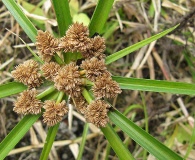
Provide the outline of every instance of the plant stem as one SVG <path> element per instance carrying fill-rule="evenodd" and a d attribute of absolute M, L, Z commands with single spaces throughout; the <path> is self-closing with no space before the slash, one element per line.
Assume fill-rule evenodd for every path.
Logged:
<path fill-rule="evenodd" d="M 55 90 L 55 87 L 54 86 L 50 86 L 50 87 L 35 97 L 38 99 L 41 99 L 51 93 Z"/>

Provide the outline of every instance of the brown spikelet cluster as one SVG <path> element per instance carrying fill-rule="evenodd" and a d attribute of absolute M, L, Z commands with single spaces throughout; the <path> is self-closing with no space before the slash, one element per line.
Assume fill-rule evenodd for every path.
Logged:
<path fill-rule="evenodd" d="M 72 97 L 73 104 L 74 104 L 78 112 L 82 113 L 80 114 L 85 114 L 86 112 L 87 106 L 88 104 L 84 97 L 82 95 L 78 97 L 73 97 L 75 98 Z"/>
<path fill-rule="evenodd" d="M 32 88 L 34 89 L 30 90 L 23 91 L 17 99 L 17 100 L 14 104 L 15 107 L 13 109 L 16 113 L 21 114 L 25 114 L 23 115 L 30 114 L 37 114 L 41 113 L 42 103 L 40 100 L 36 99 L 37 92 L 36 89 Z"/>
<path fill-rule="evenodd" d="M 97 100 L 93 101 L 88 105 L 86 115 L 85 113 L 85 117 L 88 123 L 89 122 L 94 124 L 98 127 L 105 127 L 109 120 L 108 116 L 107 115 L 108 109 L 110 108 L 109 104 L 102 100 Z"/>
<path fill-rule="evenodd" d="M 94 95 L 97 99 L 104 98 L 102 97 L 110 98 L 114 98 L 119 94 L 122 92 L 120 88 L 119 87 L 118 83 L 112 80 L 111 77 L 106 74 L 105 74 L 102 76 L 97 78 L 96 82 L 95 82 L 93 87 L 92 88 Z"/>
<path fill-rule="evenodd" d="M 64 115 L 68 112 L 68 109 L 65 102 L 62 97 L 61 103 L 57 103 L 52 100 L 47 100 L 43 103 L 37 99 L 37 93 L 35 88 L 39 87 L 43 80 L 41 78 L 47 81 L 52 81 L 48 83 L 53 85 L 57 90 L 66 94 L 71 97 L 70 103 L 74 105 L 77 110 L 86 117 L 87 121 L 94 124 L 98 127 L 105 127 L 109 120 L 107 113 L 110 106 L 104 99 L 107 98 L 115 98 L 122 91 L 116 82 L 112 80 L 111 74 L 107 69 L 105 62 L 105 56 L 104 52 L 106 48 L 105 43 L 105 39 L 99 36 L 89 37 L 89 29 L 81 23 L 74 23 L 67 31 L 65 36 L 59 39 L 55 38 L 48 32 L 38 31 L 36 46 L 38 51 L 38 54 L 44 62 L 40 67 L 37 61 L 29 60 L 17 66 L 15 70 L 12 73 L 14 79 L 29 86 L 28 90 L 23 92 L 17 99 L 15 103 L 14 111 L 20 114 L 36 114 L 40 113 L 42 108 L 45 109 L 43 116 L 43 122 L 49 126 L 53 126 L 62 120 Z M 81 65 L 77 65 L 76 61 L 66 64 L 63 57 L 66 53 L 65 52 L 80 52 L 84 59 L 84 61 L 82 58 Z M 89 90 L 94 100 L 89 105 L 82 94 L 83 89 Z M 63 53 L 59 64 L 55 62 L 56 58 L 52 58 L 57 51 L 59 55 L 61 50 Z"/>
<path fill-rule="evenodd" d="M 71 62 L 71 63 L 63 67 L 59 70 L 58 75 L 54 78 L 55 86 L 58 90 L 63 91 L 68 94 L 72 96 L 77 97 L 81 95 L 81 86 L 82 84 L 79 71 L 78 68 L 74 62 Z"/>
<path fill-rule="evenodd" d="M 54 79 L 57 75 L 60 68 L 60 65 L 58 63 L 54 62 L 51 62 L 47 63 L 46 61 L 46 63 L 42 65 L 41 69 L 43 72 L 44 77 L 49 80 L 53 81 Z"/>
<path fill-rule="evenodd" d="M 68 112 L 68 106 L 67 108 L 65 100 L 64 100 L 60 103 L 57 104 L 55 101 L 51 100 L 48 100 L 44 102 L 44 106 L 42 107 L 46 110 L 45 111 L 43 114 L 43 122 L 47 124 L 49 126 L 53 126 L 62 120 L 63 116 Z"/>
<path fill-rule="evenodd" d="M 97 77 L 101 76 L 102 74 L 106 74 L 110 75 L 110 73 L 108 72 L 104 61 L 106 60 L 102 59 L 100 60 L 95 57 L 94 57 L 90 59 L 86 59 L 86 60 L 82 62 L 81 67 L 82 68 L 85 70 L 86 70 L 86 78 L 87 78 L 92 81 L 95 81 Z"/>
<path fill-rule="evenodd" d="M 103 54 L 106 48 L 105 44 L 105 40 L 104 38 L 99 36 L 95 36 L 94 38 L 91 38 L 91 45 L 92 43 L 91 47 L 87 47 L 89 48 L 84 52 L 82 52 L 83 57 L 86 58 L 90 59 L 91 58 L 95 57 L 101 60 L 102 59 L 104 59 L 106 57 L 105 54 Z"/>
<path fill-rule="evenodd" d="M 49 62 L 54 54 L 55 52 L 59 50 L 58 46 L 59 44 L 59 40 L 53 37 L 50 33 L 46 31 L 47 32 L 44 32 L 40 30 L 39 29 L 38 34 L 36 38 L 36 45 L 38 52 L 38 54 L 44 61 Z"/>
<path fill-rule="evenodd" d="M 66 33 L 66 37 L 65 35 L 61 40 L 60 45 L 59 43 L 59 48 L 63 49 L 66 52 L 83 52 L 87 51 L 87 47 L 88 49 L 91 45 L 89 36 L 89 32 L 88 27 L 87 27 L 82 24 L 78 23 L 74 23 L 74 24 L 70 26 Z"/>
<path fill-rule="evenodd" d="M 26 85 L 30 88 L 38 87 L 42 83 L 41 74 L 37 71 L 39 71 L 39 65 L 36 61 L 32 60 L 28 60 L 26 61 L 22 64 L 19 65 L 15 67 L 15 70 L 11 72 L 11 73 L 15 80 L 21 82 Z"/>

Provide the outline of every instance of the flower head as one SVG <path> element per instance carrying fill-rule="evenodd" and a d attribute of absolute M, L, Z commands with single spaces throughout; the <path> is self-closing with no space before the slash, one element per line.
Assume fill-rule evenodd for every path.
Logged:
<path fill-rule="evenodd" d="M 99 59 L 103 59 L 107 56 L 104 54 L 103 54 L 106 48 L 105 44 L 105 40 L 104 38 L 99 36 L 95 36 L 94 38 L 91 38 L 91 45 L 92 43 L 91 47 L 86 50 L 86 52 L 82 52 L 83 57 L 86 58 L 91 59 L 89 58 L 95 57 Z"/>
<path fill-rule="evenodd" d="M 80 78 L 80 74 L 78 68 L 75 63 L 71 62 L 71 63 L 65 66 L 59 70 L 58 75 L 54 78 L 55 86 L 58 90 L 63 91 L 66 93 L 70 94 L 72 96 L 77 97 L 81 95 L 81 87 L 82 83 Z"/>
<path fill-rule="evenodd" d="M 105 97 L 108 98 L 113 98 L 117 96 L 118 94 L 122 92 L 117 82 L 113 81 L 111 77 L 107 75 L 103 74 L 105 75 L 101 75 L 103 76 L 97 78 L 92 89 L 94 96 L 98 99 Z"/>
<path fill-rule="evenodd" d="M 58 45 L 59 43 L 58 39 L 54 38 L 48 31 L 44 32 L 40 30 L 39 29 L 38 34 L 36 38 L 36 46 L 38 50 L 38 54 L 44 61 L 49 62 L 56 51 L 60 50 L 59 49 Z"/>
<path fill-rule="evenodd" d="M 108 110 L 109 111 L 108 109 L 110 108 L 109 104 L 102 100 L 97 100 L 93 101 L 88 105 L 87 110 L 85 116 L 85 117 L 87 121 L 88 122 L 92 123 L 98 127 L 105 127 L 109 120 L 109 119 L 107 115 Z"/>
<path fill-rule="evenodd" d="M 15 108 L 14 106 L 13 111 L 14 111 L 19 114 L 25 114 L 23 115 L 30 114 L 37 114 L 41 113 L 42 103 L 40 100 L 36 99 L 37 92 L 36 89 L 31 89 L 33 90 L 27 90 L 21 93 L 19 97 L 17 97 L 17 99 L 15 103 L 14 104 Z"/>
<path fill-rule="evenodd" d="M 57 76 L 58 72 L 59 68 L 60 70 L 60 65 L 54 62 L 52 62 L 46 63 L 48 62 L 44 63 L 42 67 L 41 68 L 42 72 L 43 70 L 43 75 L 44 75 L 46 79 L 51 80 L 53 81 L 56 76 Z"/>
<path fill-rule="evenodd" d="M 82 114 L 85 114 L 87 107 L 88 104 L 84 97 L 81 95 L 78 97 L 73 98 L 72 96 L 72 99 L 73 103 L 78 111 L 79 112 Z"/>
<path fill-rule="evenodd" d="M 63 116 L 68 112 L 68 106 L 67 108 L 65 100 L 64 100 L 60 103 L 57 104 L 55 101 L 51 100 L 48 100 L 44 102 L 44 106 L 42 107 L 46 110 L 45 111 L 43 114 L 43 122 L 47 124 L 49 126 L 53 126 L 62 120 Z"/>
<path fill-rule="evenodd" d="M 90 59 L 86 59 L 86 60 L 82 62 L 81 67 L 82 68 L 86 70 L 86 76 L 89 80 L 94 81 L 95 81 L 95 79 L 103 74 L 108 74 L 109 77 L 110 73 L 107 70 L 105 62 L 103 59 L 100 60 L 95 57 L 94 57 Z"/>
<path fill-rule="evenodd" d="M 81 22 L 81 24 L 77 22 L 70 26 L 66 33 L 66 36 L 62 38 L 60 43 L 59 46 L 62 49 L 66 52 L 84 52 L 91 46 L 91 42 L 89 36 L 89 32 L 88 27 L 84 26 Z"/>
<path fill-rule="evenodd" d="M 11 72 L 13 77 L 14 77 L 14 79 L 18 81 L 23 83 L 23 84 L 27 85 L 31 88 L 38 87 L 42 82 L 41 75 L 42 74 L 38 73 L 39 67 L 38 63 L 36 61 L 32 60 L 28 60 L 26 61 L 22 64 L 19 65 L 15 67 L 15 70 Z"/>

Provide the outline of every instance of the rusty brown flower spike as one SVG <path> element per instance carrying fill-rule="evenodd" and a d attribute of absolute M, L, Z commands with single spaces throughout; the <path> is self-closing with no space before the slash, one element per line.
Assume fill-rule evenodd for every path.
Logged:
<path fill-rule="evenodd" d="M 41 68 L 41 69 L 43 72 L 44 77 L 49 80 L 54 81 L 54 79 L 57 75 L 60 68 L 60 65 L 58 63 L 52 62 L 47 63 L 47 62 L 43 64 Z"/>
<path fill-rule="evenodd" d="M 87 122 L 92 123 L 98 127 L 105 127 L 109 120 L 108 116 L 107 115 L 108 110 L 109 112 L 110 105 L 104 101 L 102 100 L 96 100 L 94 101 L 93 101 L 88 105 L 86 115 L 85 113 L 85 117 L 87 121 Z"/>
<path fill-rule="evenodd" d="M 63 49 L 66 52 L 83 52 L 87 51 L 87 49 L 91 47 L 91 41 L 89 37 L 89 32 L 88 27 L 83 25 L 82 23 L 77 23 L 77 22 L 70 26 L 66 33 L 66 37 L 65 35 L 62 39 L 61 37 L 61 41 L 59 45 L 59 48 Z"/>
<path fill-rule="evenodd" d="M 37 92 L 36 89 L 32 88 L 34 89 L 30 90 L 23 91 L 17 99 L 15 103 L 14 104 L 15 108 L 14 106 L 13 111 L 14 111 L 19 114 L 25 114 L 23 115 L 30 114 L 37 114 L 41 113 L 42 103 L 40 100 L 36 99 Z"/>
<path fill-rule="evenodd" d="M 117 82 L 113 81 L 111 77 L 106 74 L 102 75 L 102 76 L 97 78 L 92 89 L 94 96 L 98 99 L 105 97 L 108 98 L 115 98 L 118 94 L 122 92 Z"/>
<path fill-rule="evenodd" d="M 65 100 L 64 100 L 60 103 L 57 104 L 55 101 L 52 100 L 48 100 L 44 102 L 44 106 L 42 107 L 46 110 L 45 111 L 43 114 L 43 122 L 47 124 L 49 126 L 53 126 L 62 120 L 63 116 L 67 113 L 68 113 L 68 106 L 67 108 Z"/>
<path fill-rule="evenodd" d="M 90 59 L 86 59 L 86 60 L 82 62 L 81 67 L 82 68 L 85 70 L 86 70 L 86 78 L 94 82 L 95 81 L 97 77 L 101 76 L 103 74 L 108 74 L 109 77 L 111 75 L 110 72 L 108 72 L 106 67 L 105 60 L 103 59 L 100 60 L 95 57 L 94 57 Z"/>
<path fill-rule="evenodd" d="M 89 59 L 93 57 L 95 57 L 101 60 L 102 58 L 103 60 L 106 56 L 107 55 L 103 54 L 106 48 L 105 44 L 105 40 L 104 38 L 99 36 L 95 36 L 94 38 L 91 38 L 91 47 L 87 47 L 89 48 L 85 51 L 87 52 L 82 52 L 83 57 Z"/>
<path fill-rule="evenodd" d="M 66 93 L 74 97 L 79 97 L 81 94 L 81 88 L 82 82 L 80 77 L 79 68 L 74 62 L 71 62 L 71 63 L 65 66 L 59 70 L 58 74 L 54 79 L 55 84 L 54 85 L 57 89 Z"/>
<path fill-rule="evenodd" d="M 22 64 L 19 65 L 15 67 L 15 71 L 14 69 L 11 73 L 15 80 L 21 82 L 26 85 L 30 87 L 29 88 L 39 87 L 42 82 L 41 75 L 38 71 L 39 71 L 39 65 L 36 61 L 32 60 L 28 60 L 26 61 Z"/>
<path fill-rule="evenodd" d="M 46 31 L 44 32 L 40 30 L 39 29 L 38 34 L 36 38 L 36 45 L 38 52 L 38 54 L 44 61 L 49 62 L 56 51 L 57 52 L 59 50 L 58 43 L 59 45 L 59 40 L 53 37 L 50 33 Z"/>

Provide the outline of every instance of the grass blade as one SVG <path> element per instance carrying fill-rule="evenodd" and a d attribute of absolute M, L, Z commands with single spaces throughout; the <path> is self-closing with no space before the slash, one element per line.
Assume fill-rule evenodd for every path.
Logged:
<path fill-rule="evenodd" d="M 86 123 L 85 124 L 82 136 L 82 140 L 80 145 L 79 152 L 77 159 L 78 160 L 82 160 L 82 156 L 84 149 L 85 144 L 87 136 L 89 125 L 90 124 Z"/>
<path fill-rule="evenodd" d="M 111 55 L 106 58 L 106 64 L 109 64 L 127 55 L 140 48 L 160 38 L 164 36 L 172 31 L 180 25 L 177 25 L 173 27 L 164 31 L 153 36 L 144 40 L 133 45 L 126 48 L 115 53 Z"/>
<path fill-rule="evenodd" d="M 159 92 L 163 92 L 175 94 L 180 94 L 195 95 L 195 84 L 180 82 L 174 82 L 162 80 L 153 80 L 147 79 L 129 78 L 113 76 L 113 80 L 114 80 L 119 83 L 121 89 L 126 89 L 137 90 L 146 91 Z"/>
<path fill-rule="evenodd" d="M 142 129 L 136 125 L 131 121 L 124 116 L 119 112 L 113 109 L 113 111 L 110 111 L 108 115 L 111 121 L 120 128 L 121 128 L 122 131 L 126 133 L 136 142 L 141 146 L 144 148 L 158 159 L 161 160 L 183 160 L 182 158 L 170 149 L 161 143 L 157 140 Z"/>
<path fill-rule="evenodd" d="M 26 87 L 24 84 L 17 82 L 11 82 L 1 85 L 0 86 L 0 98 L 6 97 L 12 95 L 19 93 L 26 89 L 27 89 L 27 85 Z"/>
<path fill-rule="evenodd" d="M 5 138 L 0 144 L 0 160 L 3 160 L 7 155 L 14 147 L 23 137 L 30 128 L 37 120 L 41 115 L 42 114 L 37 114 L 39 115 L 28 115 L 23 118 Z"/>
<path fill-rule="evenodd" d="M 59 126 L 60 123 L 59 123 L 54 126 L 49 128 L 49 130 L 47 134 L 47 137 L 45 141 L 44 147 L 41 154 L 40 159 L 40 160 L 44 160 L 48 159 L 49 154 L 54 141 L 58 130 Z"/>
<path fill-rule="evenodd" d="M 110 125 L 111 124 L 107 124 L 106 127 L 102 128 L 101 129 L 101 130 L 111 146 L 119 158 L 121 160 L 134 160 L 134 158 L 129 151 L 124 145 L 120 138 L 119 138 L 117 134 L 114 130 Z"/>
<path fill-rule="evenodd" d="M 37 33 L 37 30 L 30 20 L 29 20 L 23 12 L 20 7 L 16 2 L 17 1 L 11 0 L 2 0 L 2 1 L 7 8 L 17 21 L 23 29 L 28 36 L 32 41 L 33 42 L 35 42 Z"/>
<path fill-rule="evenodd" d="M 89 23 L 90 36 L 92 36 L 95 32 L 100 33 L 102 30 L 107 19 L 113 4 L 114 0 L 99 0 L 92 17 L 91 20 L 90 25 Z"/>
<path fill-rule="evenodd" d="M 69 26 L 70 25 L 72 24 L 72 19 L 70 13 L 69 5 L 69 1 L 67 0 L 52 0 L 52 3 L 55 11 L 58 24 L 59 33 L 61 37 L 65 35 L 65 33 Z"/>

